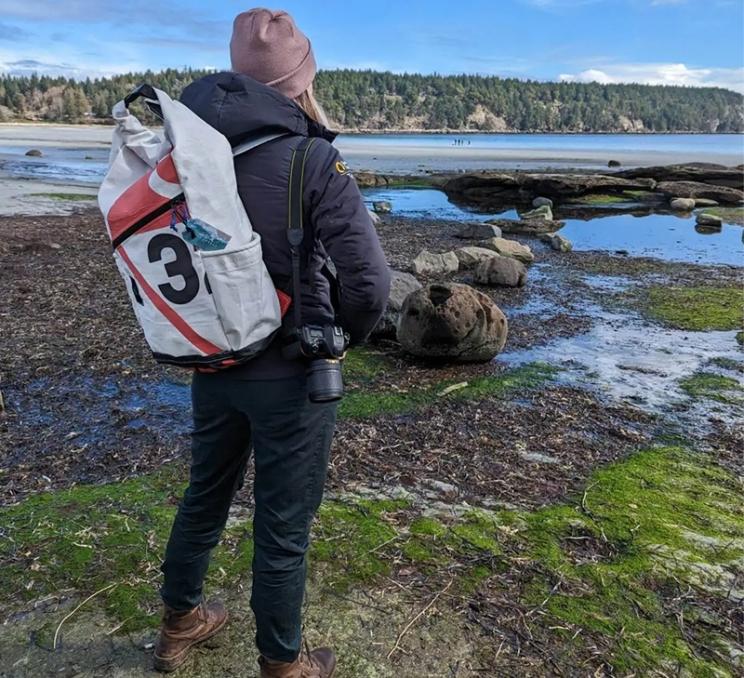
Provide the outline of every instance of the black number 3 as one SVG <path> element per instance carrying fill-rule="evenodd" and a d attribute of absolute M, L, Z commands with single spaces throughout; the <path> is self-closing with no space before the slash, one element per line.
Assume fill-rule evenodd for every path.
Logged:
<path fill-rule="evenodd" d="M 175 304 L 186 304 L 193 300 L 199 292 L 199 280 L 191 260 L 191 254 L 188 247 L 180 238 L 170 234 L 158 234 L 151 239 L 148 245 L 148 257 L 150 262 L 154 263 L 162 260 L 162 253 L 164 249 L 171 249 L 175 255 L 175 260 L 165 264 L 165 270 L 169 277 L 183 277 L 184 284 L 181 289 L 177 289 L 169 283 L 158 285 L 159 289 L 165 298 Z"/>

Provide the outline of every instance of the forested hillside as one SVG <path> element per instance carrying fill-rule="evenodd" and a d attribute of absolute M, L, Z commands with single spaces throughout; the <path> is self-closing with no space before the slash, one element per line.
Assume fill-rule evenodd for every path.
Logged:
<path fill-rule="evenodd" d="M 337 70 L 319 72 L 317 82 L 318 95 L 335 126 L 347 130 L 458 130 L 563 132 L 601 132 L 618 131 L 641 132 L 744 132 L 744 96 L 724 89 L 633 85 L 613 85 L 570 83 L 550 83 L 465 75 L 458 76 L 406 75 L 368 71 Z M 140 82 L 148 82 L 176 96 L 191 80 L 203 76 L 205 71 L 169 69 L 158 73 L 125 74 L 107 79 L 79 81 L 42 76 L 20 77 L 0 76 L 0 120 L 31 120 L 89 122 L 106 119 L 113 104 Z"/>

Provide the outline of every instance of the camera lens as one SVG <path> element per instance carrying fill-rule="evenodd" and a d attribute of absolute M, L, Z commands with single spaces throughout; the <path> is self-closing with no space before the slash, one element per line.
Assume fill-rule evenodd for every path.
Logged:
<path fill-rule="evenodd" d="M 311 402 L 319 403 L 336 401 L 341 399 L 344 391 L 341 361 L 336 359 L 317 359 L 310 362 L 306 373 L 309 398 Z"/>

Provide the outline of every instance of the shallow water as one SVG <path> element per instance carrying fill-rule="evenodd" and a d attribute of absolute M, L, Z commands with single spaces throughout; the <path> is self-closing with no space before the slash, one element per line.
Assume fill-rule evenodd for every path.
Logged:
<path fill-rule="evenodd" d="M 601 250 L 608 251 L 624 250 L 631 256 L 652 257 L 669 261 L 681 261 L 702 264 L 719 264 L 744 265 L 744 244 L 741 237 L 744 230 L 741 226 L 724 224 L 721 232 L 701 233 L 695 230 L 695 216 L 679 216 L 668 214 L 655 214 L 639 217 L 627 213 L 587 221 L 569 219 L 560 233 L 571 241 L 577 251 Z"/>
<path fill-rule="evenodd" d="M 445 193 L 436 189 L 426 188 L 407 187 L 403 188 L 371 188 L 362 190 L 365 202 L 370 208 L 375 201 L 389 201 L 393 208 L 393 215 L 402 217 L 427 218 L 446 220 L 483 221 L 497 217 L 515 219 L 519 217 L 515 209 L 510 209 L 500 212 L 490 212 L 486 213 L 461 207 L 449 201 Z"/>
<path fill-rule="evenodd" d="M 77 184 L 98 185 L 103 179 L 107 170 L 109 150 L 98 148 L 59 148 L 46 146 L 42 148 L 43 156 L 40 158 L 24 156 L 29 146 L 0 145 L 0 170 L 16 178 L 58 181 Z"/>
<path fill-rule="evenodd" d="M 613 214 L 589 220 L 567 219 L 560 233 L 570 239 L 576 251 L 625 251 L 628 255 L 658 258 L 663 260 L 708 264 L 744 265 L 744 244 L 741 239 L 744 231 L 741 226 L 724 224 L 720 232 L 702 234 L 695 229 L 695 215 L 653 214 L 638 216 L 627 214 Z M 494 218 L 519 219 L 519 214 L 512 208 L 499 213 L 483 213 L 453 204 L 442 191 L 428 188 L 407 187 L 403 188 L 376 188 L 363 190 L 365 201 L 370 208 L 375 200 L 390 201 L 395 216 L 470 221 L 483 221 Z"/>
<path fill-rule="evenodd" d="M 189 432 L 191 424 L 190 389 L 188 385 L 167 380 L 133 382 L 126 379 L 83 377 L 69 379 L 60 384 L 45 378 L 36 379 L 27 385 L 23 391 L 16 391 L 11 388 L 5 389 L 7 399 L 17 414 L 19 423 L 23 427 L 44 429 L 54 426 L 63 431 L 62 435 L 74 435 L 75 445 L 98 445 L 114 439 L 119 428 L 147 429 L 170 436 L 180 436 Z M 74 432 L 66 428 L 68 422 L 74 422 Z M 82 408 L 86 416 L 79 416 Z"/>
<path fill-rule="evenodd" d="M 703 368 L 711 359 L 719 357 L 741 360 L 741 352 L 735 340 L 736 331 L 695 332 L 669 329 L 652 326 L 633 316 L 609 313 L 593 308 L 597 318 L 590 331 L 574 337 L 557 339 L 543 346 L 503 353 L 497 359 L 512 366 L 537 361 L 566 367 L 561 377 L 565 382 L 579 385 L 615 398 L 629 400 L 655 411 L 664 411 L 676 402 L 686 401 L 687 395 L 679 389 L 679 380 Z"/>

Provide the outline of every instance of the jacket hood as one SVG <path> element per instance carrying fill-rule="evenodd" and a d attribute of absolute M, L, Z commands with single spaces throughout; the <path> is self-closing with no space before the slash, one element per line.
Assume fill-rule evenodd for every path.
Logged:
<path fill-rule="evenodd" d="M 332 141 L 337 135 L 309 118 L 297 104 L 276 90 L 242 74 L 230 72 L 220 72 L 203 77 L 186 87 L 181 96 L 181 102 L 207 123 L 226 136 L 233 146 L 253 137 L 282 132 L 306 136 L 316 136 Z"/>

